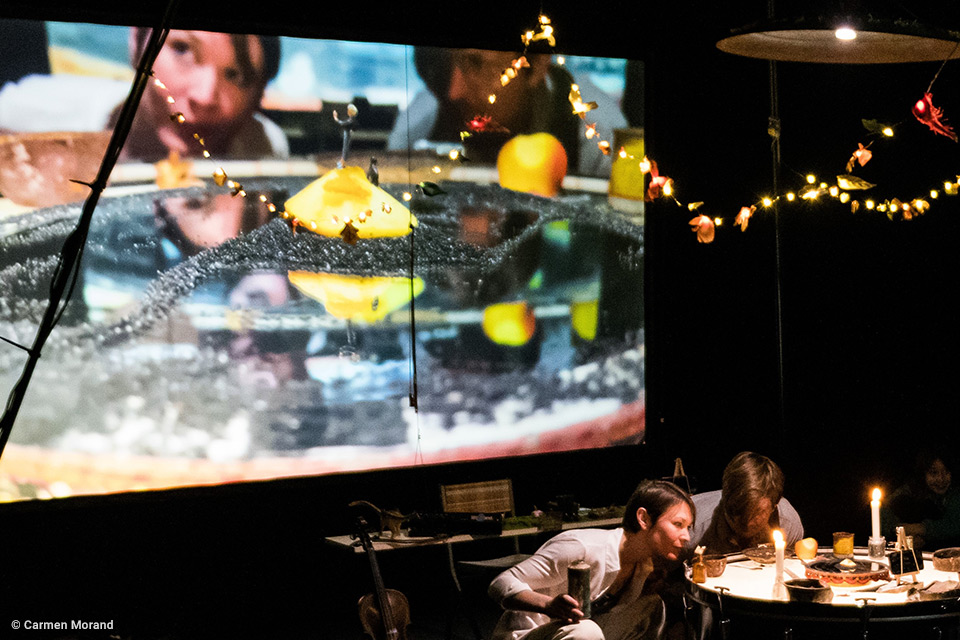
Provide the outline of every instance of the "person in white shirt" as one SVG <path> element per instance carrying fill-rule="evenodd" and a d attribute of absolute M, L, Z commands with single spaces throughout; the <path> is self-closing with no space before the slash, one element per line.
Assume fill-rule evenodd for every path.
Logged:
<path fill-rule="evenodd" d="M 489 595 L 505 609 L 493 634 L 493 640 L 555 640 L 561 638 L 580 640 L 629 640 L 658 638 L 665 627 L 665 606 L 658 593 L 665 572 L 661 565 L 676 561 L 682 552 L 695 518 L 695 508 L 689 496 L 674 484 L 657 480 L 646 480 L 639 485 L 627 503 L 622 527 L 613 530 L 583 529 L 566 531 L 550 539 L 535 554 L 495 578 L 489 588 Z M 583 604 L 567 594 L 568 567 L 582 561 L 590 565 L 591 618 L 584 618 Z"/>

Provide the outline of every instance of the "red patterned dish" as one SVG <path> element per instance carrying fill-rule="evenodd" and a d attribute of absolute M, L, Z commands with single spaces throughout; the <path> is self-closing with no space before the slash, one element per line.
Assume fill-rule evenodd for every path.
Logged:
<path fill-rule="evenodd" d="M 889 580 L 889 571 L 887 566 L 881 563 L 862 560 L 853 560 L 851 565 L 841 565 L 842 560 L 835 558 L 823 558 L 812 561 L 806 566 L 806 577 L 817 579 L 832 586 L 862 586 L 875 581 Z"/>

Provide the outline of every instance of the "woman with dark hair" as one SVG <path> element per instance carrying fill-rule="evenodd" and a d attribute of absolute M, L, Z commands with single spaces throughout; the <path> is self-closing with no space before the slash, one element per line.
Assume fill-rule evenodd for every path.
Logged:
<path fill-rule="evenodd" d="M 621 529 L 577 529 L 564 532 L 550 539 L 534 555 L 499 575 L 490 585 L 489 594 L 506 609 L 493 634 L 494 640 L 542 640 L 563 638 L 593 640 L 629 640 L 660 637 L 665 624 L 664 602 L 656 592 L 663 582 L 656 579 L 665 564 L 677 561 L 682 551 L 695 517 L 695 508 L 689 496 L 674 484 L 657 480 L 646 480 L 639 485 L 627 503 Z M 567 594 L 568 567 L 584 561 L 590 566 L 591 619 L 584 618 L 584 604 Z"/>
<path fill-rule="evenodd" d="M 124 158 L 151 162 L 164 159 L 173 151 L 183 157 L 200 156 L 205 149 L 218 158 L 285 158 L 289 156 L 288 142 L 280 127 L 260 113 L 260 105 L 267 83 L 278 72 L 280 56 L 280 40 L 273 36 L 232 34 L 197 31 L 171 30 L 153 66 L 154 76 L 165 85 L 165 90 L 152 83 L 148 84 L 123 152 Z M 131 63 L 137 66 L 148 38 L 149 29 L 133 28 L 130 37 Z M 175 113 L 183 114 L 183 125 L 170 116 Z M 197 144 L 194 133 L 204 138 L 204 147 Z M 168 105 L 167 94 L 177 102 Z"/>
<path fill-rule="evenodd" d="M 894 491 L 884 503 L 881 515 L 884 534 L 888 540 L 894 540 L 896 526 L 904 526 L 906 534 L 914 536 L 915 547 L 932 551 L 944 547 L 960 545 L 960 491 L 952 485 L 952 462 L 944 454 L 923 450 L 916 455 L 912 476 L 906 483 Z"/>

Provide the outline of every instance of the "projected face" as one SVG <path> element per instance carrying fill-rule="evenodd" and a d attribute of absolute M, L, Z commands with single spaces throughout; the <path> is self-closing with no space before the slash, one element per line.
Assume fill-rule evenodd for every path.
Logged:
<path fill-rule="evenodd" d="M 208 147 L 224 147 L 257 108 L 265 86 L 264 51 L 259 39 L 252 35 L 236 36 L 220 33 L 173 30 L 169 35 L 154 65 L 154 74 L 168 88 L 166 93 L 151 84 L 151 93 L 143 108 L 149 111 L 161 142 L 170 150 L 186 156 L 196 152 L 197 147 L 192 138 L 194 132 L 201 132 Z M 172 122 L 169 116 L 172 110 L 181 112 L 186 120 L 183 125 Z M 176 101 L 173 108 L 165 103 L 167 91 Z"/>
<path fill-rule="evenodd" d="M 516 53 L 471 49 L 460 49 L 452 52 L 450 77 L 446 98 L 459 112 L 460 117 L 465 122 L 479 115 L 489 115 L 500 124 L 510 129 L 517 129 L 527 115 L 533 89 L 543 81 L 543 66 L 539 58 L 531 57 L 532 67 L 505 86 L 501 86 L 500 76 L 504 69 L 510 66 Z M 491 103 L 488 98 L 492 94 L 496 96 L 495 102 Z"/>

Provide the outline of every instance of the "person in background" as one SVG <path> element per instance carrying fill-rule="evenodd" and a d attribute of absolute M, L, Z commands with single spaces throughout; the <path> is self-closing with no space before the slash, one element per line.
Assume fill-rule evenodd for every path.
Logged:
<path fill-rule="evenodd" d="M 695 519 L 695 508 L 689 496 L 673 483 L 657 480 L 645 480 L 636 489 L 627 503 L 621 529 L 581 529 L 566 531 L 548 540 L 534 555 L 499 575 L 489 586 L 489 595 L 505 609 L 492 636 L 494 640 L 535 640 L 556 639 L 623 640 L 660 637 L 665 627 L 665 606 L 658 592 L 663 585 L 664 565 L 678 560 Z M 591 619 L 584 618 L 583 604 L 568 594 L 568 567 L 581 561 L 590 565 Z"/>
<path fill-rule="evenodd" d="M 803 537 L 803 527 L 799 514 L 783 496 L 784 474 L 777 464 L 765 456 L 752 452 L 741 452 L 730 461 L 723 472 L 721 490 L 693 495 L 699 518 L 688 543 L 688 548 L 692 549 L 699 545 L 705 546 L 708 553 L 728 553 L 771 542 L 773 528 L 782 530 L 788 549 Z"/>
<path fill-rule="evenodd" d="M 198 31 L 171 30 L 153 66 L 154 76 L 166 86 L 166 91 L 153 83 L 148 83 L 123 152 L 123 158 L 152 162 L 164 159 L 173 151 L 185 158 L 202 156 L 203 149 L 194 138 L 195 133 L 201 135 L 206 149 L 216 158 L 285 158 L 289 156 L 288 142 L 281 128 L 258 111 L 267 83 L 279 71 L 280 43 L 276 36 L 241 35 Z M 131 61 L 136 67 L 146 46 L 150 33 L 149 29 L 133 28 L 131 32 Z M 180 124 L 171 119 L 171 113 L 183 113 L 185 122 Z M 172 105 L 167 103 L 167 94 L 177 101 Z"/>
<path fill-rule="evenodd" d="M 598 133 L 612 140 L 613 129 L 627 126 L 626 120 L 616 101 L 586 78 L 574 78 L 566 68 L 552 63 L 548 54 L 528 54 L 529 68 L 522 68 L 514 79 L 501 87 L 500 75 L 519 57 L 519 53 L 469 49 L 449 49 L 418 47 L 414 53 L 415 66 L 427 89 L 415 95 L 407 109 L 399 114 L 387 143 L 387 148 L 392 150 L 424 147 L 434 143 L 459 143 L 469 121 L 479 116 L 488 116 L 512 135 L 546 132 L 555 136 L 563 145 L 568 157 L 569 174 L 609 177 L 611 159 L 599 150 L 596 139 L 586 139 L 584 121 L 574 113 L 569 98 L 571 84 L 579 85 L 584 102 L 595 101 L 599 107 L 587 113 L 587 120 L 597 123 Z M 497 96 L 493 105 L 487 100 L 492 93 Z M 477 160 L 490 161 L 489 156 Z"/>
<path fill-rule="evenodd" d="M 895 527 L 904 526 L 906 535 L 914 537 L 915 548 L 933 551 L 942 548 L 960 545 L 960 490 L 953 486 L 951 464 L 945 455 L 925 450 L 916 454 L 912 477 L 893 492 L 883 503 L 881 514 L 883 533 L 888 541 L 896 540 Z"/>

